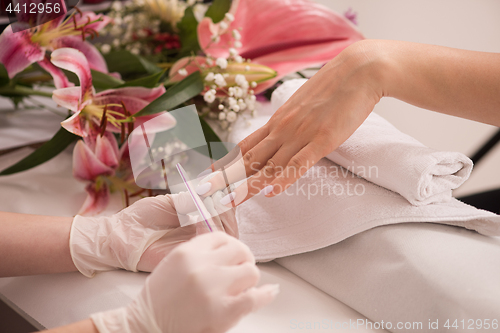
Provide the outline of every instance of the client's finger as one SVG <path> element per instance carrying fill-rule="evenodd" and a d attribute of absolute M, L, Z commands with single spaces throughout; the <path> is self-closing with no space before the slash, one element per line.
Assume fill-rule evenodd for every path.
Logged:
<path fill-rule="evenodd" d="M 236 206 L 258 194 L 265 188 L 274 181 L 278 174 L 282 173 L 289 160 L 293 157 L 296 152 L 300 150 L 300 146 L 296 145 L 288 145 L 280 148 L 273 157 L 269 159 L 264 167 L 258 172 L 244 183 L 239 186 L 231 193 L 221 199 L 220 203 L 227 207 Z"/>
<path fill-rule="evenodd" d="M 283 192 L 300 178 L 305 173 L 323 157 L 314 143 L 309 143 L 290 159 L 284 171 L 271 183 L 272 189 L 271 191 L 271 186 L 265 196 L 270 197 L 275 196 Z"/>
<path fill-rule="evenodd" d="M 243 157 L 228 167 L 207 176 L 201 181 L 196 190 L 199 195 L 207 196 L 212 194 L 219 190 L 223 189 L 230 184 L 246 178 L 258 172 L 265 164 L 279 149 L 280 145 L 277 141 L 267 137 L 244 155 Z"/>
<path fill-rule="evenodd" d="M 266 138 L 269 132 L 267 128 L 264 126 L 251 134 L 243 140 L 227 154 L 223 157 L 212 163 L 210 167 L 201 173 L 198 177 L 206 176 L 223 168 L 227 168 L 237 161 L 251 149 L 260 142 Z"/>

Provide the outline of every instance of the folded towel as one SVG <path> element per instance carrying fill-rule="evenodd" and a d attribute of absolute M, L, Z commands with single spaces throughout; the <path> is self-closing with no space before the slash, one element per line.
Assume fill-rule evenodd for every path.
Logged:
<path fill-rule="evenodd" d="M 412 205 L 400 195 L 360 178 L 327 159 L 322 159 L 309 170 L 293 185 L 286 191 L 275 197 L 269 198 L 259 194 L 237 207 L 236 213 L 239 229 L 240 239 L 250 247 L 257 260 L 263 261 L 316 250 L 339 242 L 349 237 L 377 226 L 409 222 L 430 222 L 453 225 L 474 230 L 482 234 L 491 236 L 500 235 L 500 216 L 467 205 L 453 198 L 449 202 L 417 206 Z"/>
<path fill-rule="evenodd" d="M 452 190 L 457 188 L 467 180 L 471 172 L 473 164 L 469 158 L 459 152 L 441 152 L 427 147 L 415 139 L 401 132 L 379 115 L 372 113 L 351 137 L 333 152 L 325 157 L 344 167 L 361 177 L 400 194 L 414 205 L 424 205 L 439 202 L 445 202 L 450 200 L 452 196 Z M 276 110 L 288 100 L 307 80 L 303 79 L 288 80 L 273 93 L 271 101 L 273 109 Z"/>

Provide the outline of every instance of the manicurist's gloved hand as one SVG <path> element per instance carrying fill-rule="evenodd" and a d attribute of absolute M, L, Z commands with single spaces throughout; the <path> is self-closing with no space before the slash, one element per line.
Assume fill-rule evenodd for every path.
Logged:
<path fill-rule="evenodd" d="M 194 203 L 187 192 L 177 194 L 163 195 L 141 199 L 125 209 L 111 216 L 95 217 L 76 216 L 73 221 L 70 236 L 70 250 L 73 261 L 78 270 L 87 277 L 91 277 L 98 271 L 106 271 L 120 268 L 132 271 L 151 271 L 172 249 L 196 235 L 196 224 L 180 228 L 179 218 L 189 219 L 188 213 L 196 210 Z M 234 218 L 234 213 L 231 209 L 220 216 L 226 231 L 231 235 L 237 237 L 236 222 Z"/>
<path fill-rule="evenodd" d="M 116 332 L 127 333 L 151 332 L 182 333 L 200 333 L 204 332 L 217 333 L 225 332 L 234 325 L 244 316 L 271 302 L 279 291 L 278 285 L 266 285 L 256 288 L 260 275 L 253 256 L 248 247 L 236 239 L 222 232 L 216 232 L 208 234 L 201 235 L 175 248 L 158 266 L 148 278 L 140 295 L 127 307 L 92 315 L 91 318 L 100 333 Z"/>

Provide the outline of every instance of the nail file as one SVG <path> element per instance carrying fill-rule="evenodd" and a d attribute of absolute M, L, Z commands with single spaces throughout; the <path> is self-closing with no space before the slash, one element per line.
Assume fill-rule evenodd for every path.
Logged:
<path fill-rule="evenodd" d="M 204 220 L 210 232 L 214 231 L 212 227 L 208 221 L 208 218 L 212 216 L 211 215 L 206 208 L 198 194 L 196 193 L 195 189 L 191 186 L 187 180 L 186 175 L 186 173 L 182 166 L 181 166 L 179 162 L 176 166 L 179 173 L 190 195 L 193 200 L 198 211 Z"/>

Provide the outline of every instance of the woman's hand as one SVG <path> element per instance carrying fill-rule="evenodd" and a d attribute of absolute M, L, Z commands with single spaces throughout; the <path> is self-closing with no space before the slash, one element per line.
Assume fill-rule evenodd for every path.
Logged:
<path fill-rule="evenodd" d="M 240 179 L 231 179 L 232 169 L 244 166 L 247 176 L 251 176 L 248 181 L 236 189 L 236 194 L 229 198 L 237 205 L 263 190 L 269 197 L 279 194 L 292 184 L 320 159 L 332 151 L 342 143 L 360 126 L 383 95 L 376 82 L 379 76 L 375 58 L 371 58 L 363 43 L 356 43 L 346 49 L 326 65 L 300 88 L 271 118 L 265 125 L 238 144 L 243 155 L 243 159 L 235 163 L 226 170 L 230 184 Z M 211 194 L 225 183 L 221 175 L 213 178 L 209 181 L 214 185 L 205 195 Z"/>
<path fill-rule="evenodd" d="M 320 159 L 330 153 L 346 140 L 359 127 L 383 96 L 393 97 L 422 108 L 500 126 L 500 54 L 470 51 L 430 45 L 398 41 L 363 40 L 348 47 L 327 64 L 297 91 L 272 117 L 268 123 L 238 144 L 244 157 L 226 169 L 230 184 L 241 179 L 231 179 L 231 168 L 245 167 L 246 175 L 251 177 L 232 194 L 223 200 L 228 206 L 237 205 L 262 191 L 268 196 L 274 196 L 282 192 L 299 178 Z M 213 185 L 205 195 L 213 193 L 225 183 L 220 175 L 209 180 Z"/>

